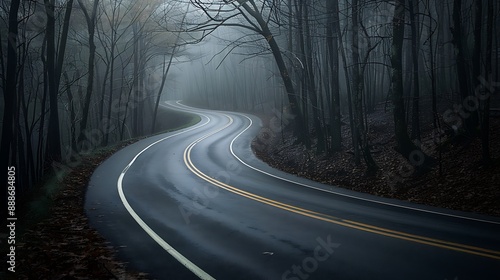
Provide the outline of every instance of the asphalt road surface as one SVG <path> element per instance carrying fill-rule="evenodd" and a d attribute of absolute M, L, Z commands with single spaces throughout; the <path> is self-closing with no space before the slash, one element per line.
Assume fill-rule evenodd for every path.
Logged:
<path fill-rule="evenodd" d="M 154 279 L 374 279 L 437 279 L 441 280 L 488 279 L 500 279 L 500 219 L 424 206 L 362 194 L 314 182 L 273 169 L 256 158 L 250 148 L 250 144 L 260 130 L 260 120 L 254 116 L 237 113 L 204 110 L 188 107 L 176 102 L 170 102 L 165 106 L 201 115 L 201 122 L 189 128 L 148 138 L 120 150 L 96 169 L 89 184 L 85 207 L 91 223 L 112 245 L 118 248 L 120 257 L 136 270 L 146 272 Z M 269 135 L 260 135 L 262 142 Z"/>

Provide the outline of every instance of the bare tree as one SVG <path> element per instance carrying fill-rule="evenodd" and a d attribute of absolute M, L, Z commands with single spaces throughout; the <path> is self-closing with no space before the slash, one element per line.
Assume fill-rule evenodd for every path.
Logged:
<path fill-rule="evenodd" d="M 391 85 L 393 107 L 394 105 L 393 113 L 395 129 L 395 133 L 397 144 L 397 151 L 410 161 L 414 166 L 428 168 L 432 164 L 433 160 L 422 152 L 410 139 L 407 129 L 407 124 L 405 116 L 405 109 L 403 93 L 403 76 L 402 56 L 405 27 L 405 0 L 397 0 L 396 2 L 393 21 L 393 29 L 392 52 L 391 60 L 392 66 L 392 87 Z"/>
<path fill-rule="evenodd" d="M 483 92 L 485 97 L 483 101 L 483 105 L 481 117 L 481 128 L 482 150 L 482 159 L 485 164 L 491 163 L 490 148 L 490 106 L 491 92 Z M 493 0 L 488 0 L 487 9 L 487 31 L 485 58 L 485 76 L 489 78 L 492 74 L 492 65 L 493 33 L 494 9 Z M 487 88 L 486 91 L 490 91 L 490 88 Z"/>
<path fill-rule="evenodd" d="M 326 30 L 328 55 L 328 59 L 330 70 L 330 91 L 331 95 L 330 116 L 330 123 L 331 127 L 330 136 L 330 144 L 332 151 L 340 151 L 342 143 L 341 126 L 340 97 L 339 76 L 339 34 L 340 26 L 338 0 L 325 0 L 326 2 L 327 12 L 328 16 Z"/>
<path fill-rule="evenodd" d="M 461 96 L 461 101 L 464 101 L 469 95 L 470 89 L 469 80 L 468 65 L 465 53 L 465 48 L 463 40 L 462 13 L 462 0 L 454 0 L 453 9 L 453 27 L 451 30 L 453 37 L 453 43 L 455 47 L 456 51 L 456 62 L 457 76 L 460 88 L 459 89 Z M 465 123 L 465 130 L 470 133 L 472 132 L 472 128 L 470 125 L 470 118 L 468 118 Z"/>
<path fill-rule="evenodd" d="M 191 0 L 192 4 L 203 12 L 208 17 L 208 21 L 197 24 L 189 30 L 192 31 L 202 31 L 206 35 L 210 34 L 216 28 L 220 26 L 234 26 L 249 30 L 260 35 L 266 40 L 280 72 L 281 77 L 285 87 L 291 112 L 294 116 L 296 135 L 301 143 L 309 145 L 310 140 L 304 132 L 306 125 L 304 118 L 291 77 L 284 60 L 281 49 L 273 33 L 270 28 L 269 23 L 276 12 L 277 6 L 267 1 L 263 1 L 260 8 L 254 0 L 220 1 Z M 236 17 L 244 22 L 235 22 Z"/>
<path fill-rule="evenodd" d="M 55 5 L 54 0 L 44 0 L 45 8 L 47 17 L 46 30 L 47 50 L 46 48 L 48 85 L 50 110 L 47 147 L 46 152 L 46 159 L 50 165 L 53 161 L 61 161 L 61 156 L 60 133 L 59 127 L 58 104 L 58 89 L 56 85 L 55 70 L 56 51 L 55 42 Z"/>
<path fill-rule="evenodd" d="M 12 150 L 12 155 L 10 148 L 13 140 L 15 124 L 14 123 L 14 117 L 17 100 L 16 96 L 17 88 L 16 84 L 17 70 L 17 52 L 18 18 L 18 12 L 20 4 L 20 0 L 12 0 L 10 6 L 8 22 L 9 26 L 9 31 L 7 43 L 7 60 L 6 75 L 4 83 L 5 87 L 3 92 L 4 104 L 4 109 L 2 129 L 2 135 L 0 147 L 0 167 L 3 171 L 0 174 L 0 178 L 1 182 L 7 182 L 7 167 L 11 164 L 15 164 L 10 160 L 15 158 L 15 150 Z M 3 188 L 2 193 L 0 197 L 2 202 L 6 202 L 7 194 L 7 188 Z"/>
<path fill-rule="evenodd" d="M 86 21 L 88 30 L 89 55 L 88 62 L 87 86 L 84 104 L 82 120 L 80 124 L 80 129 L 79 133 L 78 140 L 79 141 L 85 140 L 85 132 L 87 128 L 88 124 L 89 112 L 91 103 L 91 99 L 93 91 L 95 63 L 95 58 L 96 46 L 94 40 L 96 22 L 97 8 L 100 0 L 94 0 L 92 10 L 90 14 L 82 0 L 77 0 L 85 16 Z"/>
<path fill-rule="evenodd" d="M 411 32 L 411 49 L 413 69 L 413 85 L 412 120 L 412 134 L 410 138 L 420 140 L 420 112 L 419 108 L 420 98 L 419 65 L 419 39 L 418 24 L 419 24 L 417 20 L 419 11 L 418 8 L 418 0 L 410 0 L 409 7 L 410 20 Z"/>

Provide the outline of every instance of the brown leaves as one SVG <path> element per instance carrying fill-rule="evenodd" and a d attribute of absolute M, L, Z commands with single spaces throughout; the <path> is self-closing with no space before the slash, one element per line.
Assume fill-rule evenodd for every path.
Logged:
<path fill-rule="evenodd" d="M 97 156 L 87 158 L 66 177 L 62 183 L 65 187 L 56 194 L 50 218 L 38 223 L 25 233 L 18 247 L 18 261 L 16 275 L 16 279 L 146 279 L 146 274 L 127 271 L 125 264 L 115 259 L 114 251 L 102 237 L 94 230 L 89 227 L 87 218 L 84 213 L 83 206 L 86 184 L 96 166 L 115 151 L 110 150 L 106 153 L 101 153 Z"/>
<path fill-rule="evenodd" d="M 350 133 L 347 125 L 342 127 L 343 152 L 339 152 L 327 157 L 323 155 L 317 156 L 294 144 L 294 137 L 290 131 L 285 131 L 284 142 L 280 141 L 269 142 L 265 149 L 266 153 L 255 154 L 271 166 L 293 174 L 306 177 L 313 180 L 361 192 L 370 193 L 375 195 L 411 201 L 419 203 L 465 211 L 469 211 L 492 215 L 500 216 L 500 161 L 487 168 L 478 163 L 481 158 L 481 141 L 477 139 L 466 146 L 451 142 L 442 151 L 442 160 L 443 174 L 439 175 L 439 161 L 431 172 L 421 175 L 415 175 L 405 159 L 393 149 L 396 145 L 392 125 L 392 114 L 379 111 L 369 116 L 369 122 L 371 143 L 376 151 L 372 155 L 379 167 L 378 173 L 374 176 L 365 176 L 366 168 L 363 163 L 359 166 L 354 165 Z M 500 158 L 500 119 L 491 119 L 491 154 L 493 158 Z M 423 143 L 432 142 L 432 127 L 422 128 L 422 139 Z M 427 149 L 435 159 L 439 158 L 439 149 Z"/>

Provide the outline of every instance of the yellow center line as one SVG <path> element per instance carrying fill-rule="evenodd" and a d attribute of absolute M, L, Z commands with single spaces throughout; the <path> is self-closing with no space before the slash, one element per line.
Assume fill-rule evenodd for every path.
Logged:
<path fill-rule="evenodd" d="M 191 159 L 191 152 L 196 144 L 214 134 L 228 127 L 233 123 L 233 119 L 227 115 L 225 116 L 229 118 L 230 122 L 220 129 L 201 137 L 192 143 L 185 149 L 183 157 L 186 165 L 190 171 L 198 177 L 218 187 L 238 195 L 287 211 L 316 219 L 350 228 L 385 236 L 432 246 L 466 253 L 485 257 L 500 260 L 500 251 L 493 250 L 457 243 L 416 235 L 389 229 L 349 220 L 347 220 L 313 211 L 288 204 L 277 201 L 248 192 L 221 182 L 207 175 L 199 170 L 193 163 Z"/>

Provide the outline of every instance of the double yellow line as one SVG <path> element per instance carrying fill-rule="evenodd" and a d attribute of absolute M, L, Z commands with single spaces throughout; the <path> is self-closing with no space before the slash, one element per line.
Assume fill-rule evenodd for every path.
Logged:
<path fill-rule="evenodd" d="M 284 203 L 267 198 L 242 190 L 219 181 L 207 175 L 199 170 L 193 163 L 191 159 L 191 151 L 198 143 L 212 135 L 228 127 L 233 123 L 233 119 L 227 115 L 225 116 L 229 118 L 229 122 L 224 127 L 205 135 L 193 142 L 184 150 L 183 158 L 186 165 L 190 171 L 203 180 L 220 188 L 241 196 L 278 208 L 301 215 L 346 227 L 385 236 L 437 247 L 485 257 L 500 260 L 500 251 L 491 250 L 478 247 L 431 238 L 407 233 L 375 226 L 367 224 L 339 218 Z"/>

